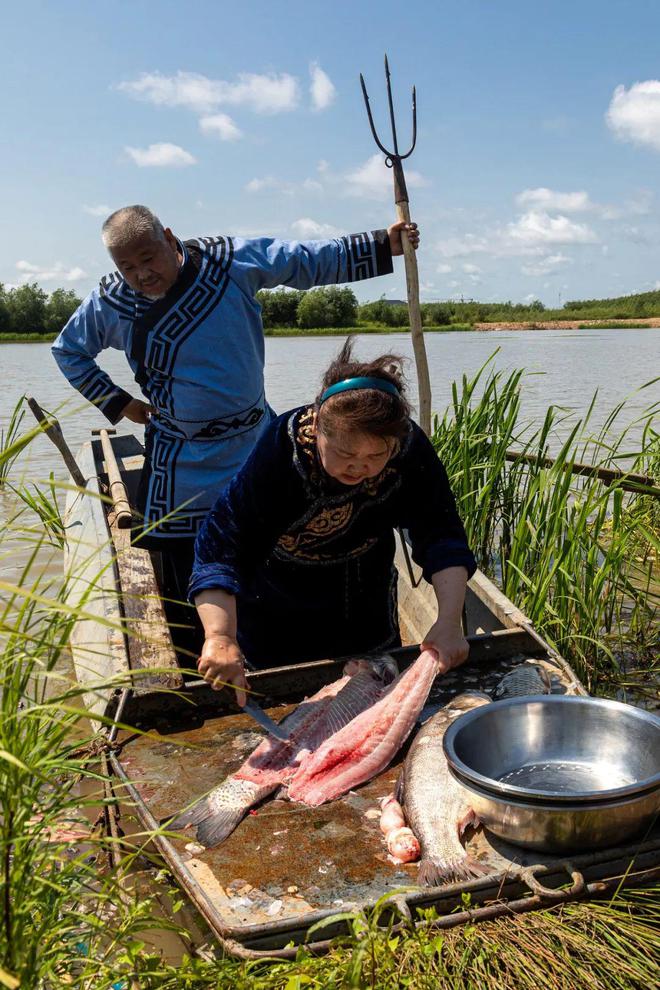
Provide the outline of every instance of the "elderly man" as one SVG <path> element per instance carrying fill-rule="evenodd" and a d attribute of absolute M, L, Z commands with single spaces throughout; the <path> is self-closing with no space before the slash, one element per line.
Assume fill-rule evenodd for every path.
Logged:
<path fill-rule="evenodd" d="M 415 224 L 396 223 L 385 230 L 350 235 L 331 240 L 302 243 L 265 238 L 249 240 L 225 236 L 205 237 L 181 241 L 145 206 L 128 206 L 113 213 L 103 224 L 103 241 L 119 271 L 104 277 L 69 320 L 52 347 L 54 358 L 69 382 L 114 423 L 123 417 L 146 426 L 145 463 L 139 498 L 149 547 L 177 552 L 180 560 L 191 558 L 195 532 L 220 491 L 242 465 L 272 415 L 264 396 L 264 340 L 257 290 L 281 285 L 302 289 L 334 283 L 351 282 L 392 272 L 392 255 L 402 254 L 401 236 L 404 230 L 416 248 L 419 237 Z M 105 347 L 123 350 L 146 401 L 134 397 L 115 385 L 94 359 Z M 180 574 L 183 588 L 188 575 Z"/>

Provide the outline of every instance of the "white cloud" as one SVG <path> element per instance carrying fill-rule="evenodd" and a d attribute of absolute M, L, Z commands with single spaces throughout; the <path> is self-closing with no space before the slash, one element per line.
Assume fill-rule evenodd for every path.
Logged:
<path fill-rule="evenodd" d="M 75 267 L 67 269 L 61 262 L 56 262 L 52 266 L 48 267 L 36 265 L 24 260 L 19 260 L 16 264 L 16 269 L 21 273 L 20 277 L 22 282 L 33 281 L 47 281 L 74 282 L 86 277 L 86 273 L 81 267 Z"/>
<path fill-rule="evenodd" d="M 491 241 L 483 236 L 468 233 L 461 237 L 452 237 L 440 242 L 436 246 L 438 251 L 442 257 L 452 258 L 479 253 L 490 253 L 497 254 L 498 250 L 496 245 L 495 238 Z M 500 239 L 498 234 L 498 245 Z"/>
<path fill-rule="evenodd" d="M 463 271 L 468 274 L 477 274 L 481 272 L 481 268 L 475 264 L 469 263 L 465 263 L 462 267 Z"/>
<path fill-rule="evenodd" d="M 262 190 L 276 187 L 278 183 L 274 177 L 270 176 L 267 176 L 262 178 L 255 178 L 249 181 L 245 186 L 245 190 L 251 193 L 256 193 L 262 191 Z"/>
<path fill-rule="evenodd" d="M 311 178 L 307 178 L 300 183 L 285 182 L 272 176 L 266 176 L 261 178 L 252 178 L 244 187 L 247 192 L 255 194 L 265 190 L 276 190 L 287 196 L 293 196 L 300 192 L 311 193 L 323 192 L 323 187 L 321 183 Z"/>
<path fill-rule="evenodd" d="M 336 236 L 341 232 L 332 225 L 324 223 L 319 223 L 310 218 L 305 217 L 293 222 L 291 226 L 293 231 L 301 238 L 331 238 Z"/>
<path fill-rule="evenodd" d="M 104 204 L 100 204 L 95 206 L 83 205 L 82 210 L 93 217 L 107 217 L 112 212 L 110 207 Z"/>
<path fill-rule="evenodd" d="M 221 113 L 217 114 L 201 117 L 199 121 L 200 130 L 205 134 L 215 135 L 224 141 L 233 141 L 242 137 L 242 133 L 233 120 L 227 114 Z"/>
<path fill-rule="evenodd" d="M 381 199 L 391 196 L 392 190 L 392 170 L 386 167 L 381 153 L 376 153 L 363 164 L 353 171 L 348 173 L 345 178 L 348 183 L 348 194 L 354 196 Z M 406 185 L 411 188 L 423 186 L 427 184 L 425 179 L 417 172 L 413 170 L 406 170 Z"/>
<path fill-rule="evenodd" d="M 325 109 L 334 102 L 336 95 L 336 89 L 334 85 L 327 74 L 323 71 L 318 63 L 315 62 L 310 65 L 310 74 L 311 78 L 310 91 L 313 109 L 318 111 Z"/>
<path fill-rule="evenodd" d="M 616 87 L 605 117 L 607 124 L 617 138 L 660 150 L 660 80 L 648 80 L 633 84 L 628 91 L 623 84 Z"/>
<path fill-rule="evenodd" d="M 529 304 L 539 299 L 537 295 L 533 293 L 529 293 L 523 298 L 523 302 Z"/>
<path fill-rule="evenodd" d="M 557 192 L 545 187 L 525 190 L 516 197 L 516 201 L 520 206 L 548 210 L 555 210 L 565 212 L 579 212 L 591 210 L 593 206 L 586 191 L 566 192 Z"/>
<path fill-rule="evenodd" d="M 481 254 L 497 257 L 541 257 L 548 254 L 551 246 L 566 244 L 584 244 L 595 243 L 599 240 L 593 230 L 586 225 L 577 223 L 563 215 L 551 216 L 545 211 L 529 210 L 503 227 L 494 227 L 479 234 L 469 233 L 452 237 L 436 243 L 435 249 L 442 259 L 449 259 Z"/>
<path fill-rule="evenodd" d="M 558 269 L 567 264 L 571 263 L 572 259 L 560 253 L 544 257 L 535 262 L 522 266 L 521 270 L 523 274 L 531 276 L 540 276 L 557 273 Z"/>
<path fill-rule="evenodd" d="M 531 246 L 547 244 L 590 243 L 597 241 L 597 236 L 587 225 L 577 223 L 562 215 L 551 217 L 547 212 L 539 210 L 531 210 L 507 225 L 507 236 L 514 241 Z"/>
<path fill-rule="evenodd" d="M 269 114 L 292 110 L 297 106 L 299 99 L 299 82 L 288 73 L 274 74 L 239 73 L 235 82 L 209 78 L 201 74 L 179 71 L 173 76 L 167 76 L 160 73 L 144 73 L 136 80 L 120 83 L 117 88 L 131 97 L 160 106 L 183 107 L 206 116 L 221 105 L 245 106 L 257 113 Z"/>
<path fill-rule="evenodd" d="M 452 266 L 448 264 L 444 263 L 439 263 L 436 268 L 436 271 L 440 274 L 449 274 L 452 270 Z"/>
<path fill-rule="evenodd" d="M 183 167 L 196 164 L 196 160 L 193 156 L 178 145 L 164 142 L 149 145 L 148 148 L 143 149 L 126 146 L 124 150 L 138 167 Z"/>

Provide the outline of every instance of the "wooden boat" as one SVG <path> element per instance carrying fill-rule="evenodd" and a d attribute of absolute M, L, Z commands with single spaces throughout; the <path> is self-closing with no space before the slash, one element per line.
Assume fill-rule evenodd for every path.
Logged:
<path fill-rule="evenodd" d="M 514 848 L 479 831 L 468 841 L 472 855 L 492 865 L 492 873 L 484 878 L 433 888 L 415 888 L 416 865 L 396 866 L 388 861 L 373 811 L 378 797 L 390 793 L 399 771 L 397 765 L 342 799 L 314 809 L 275 799 L 256 809 L 221 846 L 207 851 L 190 840 L 162 833 L 159 822 L 213 787 L 240 765 L 257 741 L 252 722 L 233 705 L 231 697 L 214 691 L 194 675 L 184 676 L 172 644 L 159 591 L 157 555 L 130 546 L 129 529 L 122 529 L 107 493 L 116 466 L 131 500 L 143 461 L 143 449 L 133 436 L 118 436 L 106 443 L 106 457 L 97 438 L 83 445 L 77 461 L 87 481 L 86 493 L 71 493 L 67 510 L 67 564 L 71 601 L 82 613 L 71 643 L 78 680 L 86 687 L 86 704 L 109 743 L 108 758 L 121 792 L 128 796 L 143 828 L 153 833 L 153 841 L 170 870 L 225 951 L 244 957 L 292 957 L 313 924 L 344 911 L 368 907 L 384 894 L 411 887 L 406 894 L 393 894 L 399 909 L 421 925 L 420 910 L 434 907 L 438 928 L 529 910 L 580 897 L 607 896 L 623 883 L 646 882 L 660 873 L 660 827 L 638 842 L 615 849 L 575 854 L 570 861 Z M 491 693 L 505 672 L 530 657 L 547 669 L 554 693 L 587 694 L 571 667 L 535 632 L 528 619 L 479 571 L 470 582 L 464 615 L 471 653 L 467 664 L 437 681 L 429 700 L 438 707 L 461 690 L 478 688 Z M 250 686 L 267 698 L 266 706 L 274 716 L 340 675 L 344 660 L 330 659 L 251 674 Z M 401 668 L 418 656 L 415 647 L 435 617 L 433 591 L 425 584 L 419 586 L 402 553 L 399 562 L 399 604 L 402 635 L 410 645 L 394 652 Z M 322 940 L 310 943 L 320 952 L 345 926 L 339 919 L 322 929 Z M 470 894 L 470 910 L 459 910 L 465 893 Z M 118 722 L 141 729 L 139 734 L 118 726 Z"/>

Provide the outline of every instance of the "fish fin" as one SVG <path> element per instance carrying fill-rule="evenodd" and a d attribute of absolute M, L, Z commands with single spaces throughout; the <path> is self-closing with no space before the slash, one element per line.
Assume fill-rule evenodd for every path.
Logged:
<path fill-rule="evenodd" d="M 394 796 L 398 803 L 403 807 L 405 802 L 405 776 L 404 769 L 402 768 L 397 779 L 394 789 Z"/>
<path fill-rule="evenodd" d="M 463 836 L 468 827 L 476 829 L 482 824 L 477 814 L 471 807 L 462 818 L 458 822 L 458 828 L 459 836 Z"/>
<path fill-rule="evenodd" d="M 468 856 L 452 861 L 438 862 L 426 857 L 421 859 L 419 871 L 419 884 L 426 886 L 439 886 L 469 880 L 488 875 L 493 870 L 488 865 L 482 864 Z"/>
<path fill-rule="evenodd" d="M 161 827 L 165 827 L 170 831 L 178 831 L 186 828 L 190 826 L 195 826 L 206 817 L 208 811 L 206 798 L 202 798 L 183 812 L 173 817 L 168 815 L 160 820 Z"/>
<path fill-rule="evenodd" d="M 166 818 L 160 822 L 166 825 L 169 831 L 179 831 L 190 826 L 197 826 L 196 834 L 199 841 L 207 848 L 217 845 L 229 836 L 245 816 L 247 808 L 242 809 L 222 808 L 215 810 L 207 798 L 203 798 L 194 805 L 172 819 Z"/>
<path fill-rule="evenodd" d="M 197 830 L 196 835 L 199 842 L 207 848 L 214 847 L 226 839 L 235 829 L 245 816 L 249 809 L 245 808 L 239 810 L 227 808 L 216 810 L 208 807 L 205 815 L 197 820 Z"/>

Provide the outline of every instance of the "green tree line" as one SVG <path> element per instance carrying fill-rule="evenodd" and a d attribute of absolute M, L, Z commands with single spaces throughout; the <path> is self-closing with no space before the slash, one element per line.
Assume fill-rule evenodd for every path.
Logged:
<path fill-rule="evenodd" d="M 0 282 L 0 334 L 28 335 L 59 332 L 79 305 L 81 301 L 74 291 L 59 288 L 48 294 L 34 282 L 7 290 Z"/>
<path fill-rule="evenodd" d="M 421 308 L 423 325 L 429 327 L 450 327 L 455 324 L 526 322 L 561 320 L 617 320 L 660 317 L 660 290 L 623 297 L 566 302 L 562 308 L 549 309 L 539 300 L 524 304 L 507 301 L 487 303 L 471 300 L 422 303 Z M 409 324 L 407 304 L 382 299 L 360 305 L 350 288 L 333 286 L 302 292 L 285 289 L 263 290 L 256 295 L 261 305 L 265 329 L 378 326 L 407 328 Z"/>
<path fill-rule="evenodd" d="M 257 294 L 266 331 L 282 328 L 298 329 L 364 327 L 408 328 L 408 305 L 381 299 L 360 305 L 351 287 L 330 286 L 304 291 L 283 289 L 263 290 Z M 421 307 L 423 324 L 427 327 L 463 326 L 484 323 L 531 322 L 553 320 L 584 320 L 609 321 L 660 316 L 660 290 L 615 298 L 567 301 L 561 309 L 547 309 L 538 299 L 529 304 L 506 302 L 484 303 L 472 300 L 423 303 Z M 7 290 L 0 282 L 0 335 L 56 334 L 61 330 L 81 301 L 74 291 L 60 288 L 49 294 L 34 282 Z"/>

